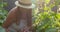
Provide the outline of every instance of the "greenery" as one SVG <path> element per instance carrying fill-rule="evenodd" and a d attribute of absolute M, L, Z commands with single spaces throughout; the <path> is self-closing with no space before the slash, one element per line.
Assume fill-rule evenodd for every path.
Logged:
<path fill-rule="evenodd" d="M 36 30 L 36 32 L 58 32 L 60 30 L 60 13 L 59 13 L 52 11 L 52 8 L 56 6 L 58 7 L 59 4 L 60 4 L 60 0 L 55 0 L 53 3 L 50 3 L 51 0 L 44 0 L 45 2 L 44 3 L 43 9 L 45 11 L 41 12 L 42 10 L 39 10 L 38 7 L 40 7 L 40 6 L 38 6 L 38 4 L 36 2 L 40 0 L 37 0 L 35 1 L 35 0 L 32 1 L 37 6 L 33 9 L 32 13 L 33 12 L 32 15 L 34 16 L 32 17 L 33 19 L 32 20 L 33 20 L 33 27 Z M 5 9 L 2 7 L 7 6 L 7 3 L 2 3 L 2 1 L 0 1 L 0 32 L 5 32 L 4 29 L 1 27 L 3 23 L 5 21 L 8 11 L 5 10 Z M 49 4 L 50 3 L 50 4 Z M 48 5 L 49 4 L 49 5 Z M 38 7 L 37 7 L 38 6 Z M 58 9 L 58 8 L 57 9 Z"/>
<path fill-rule="evenodd" d="M 7 15 L 8 11 L 6 11 L 3 7 L 7 5 L 8 4 L 4 2 L 4 4 L 1 0 L 0 5 L 0 26 L 1 26 L 5 19 Z"/>
<path fill-rule="evenodd" d="M 50 0 L 45 0 L 45 3 L 43 9 L 44 11 L 43 12 L 39 12 L 39 13 L 36 12 L 32 15 L 34 15 L 33 18 L 33 24 L 34 28 L 36 31 L 37 32 L 58 32 L 60 29 L 60 13 L 54 12 L 51 10 L 54 6 L 57 6 L 57 8 L 60 2 L 60 0 L 58 1 L 59 0 L 55 0 L 55 2 L 50 4 L 48 7 L 47 4 L 49 4 Z M 36 9 L 34 9 L 37 11 L 40 11 Z"/>
<path fill-rule="evenodd" d="M 3 23 L 6 18 L 8 11 L 6 11 L 3 7 L 7 5 L 7 3 L 3 3 L 2 0 L 0 0 L 0 32 L 5 32 L 5 30 L 1 27 Z"/>
<path fill-rule="evenodd" d="M 55 32 L 59 30 L 60 28 L 60 13 L 48 12 L 42 12 L 44 13 L 40 13 L 36 16 L 34 17 L 36 18 L 34 22 L 34 27 L 35 25 L 36 32 Z"/>

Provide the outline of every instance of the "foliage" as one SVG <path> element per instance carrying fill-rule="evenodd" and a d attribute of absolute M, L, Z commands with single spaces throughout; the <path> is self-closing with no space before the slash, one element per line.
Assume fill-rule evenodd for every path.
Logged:
<path fill-rule="evenodd" d="M 57 14 L 53 12 L 42 12 L 44 13 L 39 13 L 36 17 L 35 15 L 36 18 L 34 23 L 35 29 L 36 27 L 37 32 L 42 32 L 49 31 L 53 32 L 54 30 L 54 32 L 58 31 L 58 28 L 60 28 L 60 13 L 57 13 Z M 59 16 L 58 17 L 58 15 L 59 15 Z"/>
<path fill-rule="evenodd" d="M 55 5 L 59 6 L 58 5 L 60 4 L 60 0 L 56 1 L 58 0 L 55 0 Z"/>
<path fill-rule="evenodd" d="M 4 3 L 0 2 L 0 26 L 1 26 L 5 19 L 7 15 L 8 11 L 7 11 L 2 7 L 5 6 L 7 5 L 7 3 Z"/>
<path fill-rule="evenodd" d="M 8 11 L 6 11 L 3 7 L 7 5 L 8 4 L 4 2 L 3 4 L 2 0 L 0 0 L 0 32 L 5 32 L 4 28 L 1 27 L 7 15 Z"/>
<path fill-rule="evenodd" d="M 57 0 L 54 2 L 56 3 L 49 4 L 50 1 L 51 0 L 45 0 L 45 3 L 43 8 L 44 12 L 39 13 L 35 13 L 33 19 L 33 24 L 34 28 L 36 31 L 37 32 L 58 32 L 60 29 L 60 13 L 56 13 L 50 10 L 55 6 L 58 6 L 60 2 L 60 1 L 60 0 L 59 1 Z M 50 5 L 48 6 L 46 5 L 48 4 Z M 37 9 L 36 11 L 38 11 Z"/>

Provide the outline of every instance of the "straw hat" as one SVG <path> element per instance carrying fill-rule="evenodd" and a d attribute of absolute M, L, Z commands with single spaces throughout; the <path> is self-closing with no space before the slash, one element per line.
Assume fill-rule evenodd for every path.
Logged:
<path fill-rule="evenodd" d="M 33 2 L 30 0 L 18 0 L 20 3 L 25 4 L 31 4 Z"/>

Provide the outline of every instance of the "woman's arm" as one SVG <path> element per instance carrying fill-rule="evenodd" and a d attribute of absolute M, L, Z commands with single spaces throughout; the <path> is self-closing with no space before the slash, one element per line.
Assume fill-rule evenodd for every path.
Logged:
<path fill-rule="evenodd" d="M 16 8 L 13 8 L 8 14 L 8 15 L 5 22 L 3 24 L 3 28 L 7 28 L 6 29 L 16 20 L 16 17 L 15 12 Z"/>

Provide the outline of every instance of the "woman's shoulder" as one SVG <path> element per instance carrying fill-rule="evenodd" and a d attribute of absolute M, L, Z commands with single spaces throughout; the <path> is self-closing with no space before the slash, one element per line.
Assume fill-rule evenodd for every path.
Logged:
<path fill-rule="evenodd" d="M 16 7 L 12 8 L 9 12 L 9 13 L 12 12 L 16 12 L 18 9 L 18 7 Z"/>
<path fill-rule="evenodd" d="M 11 9 L 8 14 L 15 14 L 17 12 L 18 8 L 19 7 L 15 7 Z"/>

